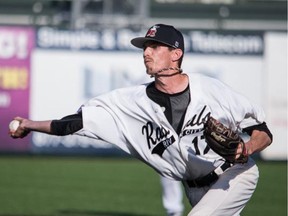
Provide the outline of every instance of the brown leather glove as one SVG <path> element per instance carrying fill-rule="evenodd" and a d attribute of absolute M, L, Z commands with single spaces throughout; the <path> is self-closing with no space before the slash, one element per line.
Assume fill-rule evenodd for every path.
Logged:
<path fill-rule="evenodd" d="M 212 117 L 210 116 L 204 125 L 204 136 L 207 143 L 210 148 L 215 152 L 224 158 L 231 163 L 246 163 L 248 160 L 248 156 L 244 155 L 246 151 L 245 149 L 245 145 L 239 134 L 235 132 L 218 121 Z M 243 151 L 241 155 L 236 160 L 236 154 L 238 146 L 241 142 Z"/>

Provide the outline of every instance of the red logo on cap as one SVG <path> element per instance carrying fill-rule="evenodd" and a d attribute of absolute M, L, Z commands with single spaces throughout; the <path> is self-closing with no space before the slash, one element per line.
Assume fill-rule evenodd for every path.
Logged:
<path fill-rule="evenodd" d="M 146 37 L 155 37 L 156 36 L 157 28 L 159 28 L 159 26 L 155 26 L 151 27 L 148 31 L 146 35 Z"/>

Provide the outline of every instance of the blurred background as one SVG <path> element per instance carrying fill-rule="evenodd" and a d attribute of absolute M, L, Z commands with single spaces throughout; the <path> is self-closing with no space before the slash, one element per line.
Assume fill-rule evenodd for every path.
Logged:
<path fill-rule="evenodd" d="M 0 153 L 2 158 L 8 155 L 54 155 L 127 157 L 123 152 L 111 145 L 76 136 L 59 137 L 36 133 L 32 133 L 26 139 L 12 140 L 8 134 L 8 124 L 16 116 L 28 117 L 37 120 L 56 119 L 76 112 L 80 106 L 90 98 L 114 89 L 151 81 L 146 75 L 142 57 L 142 51 L 131 46 L 130 41 L 133 37 L 145 35 L 148 28 L 157 23 L 171 24 L 183 32 L 185 40 L 185 55 L 182 69 L 187 73 L 202 73 L 220 79 L 264 108 L 267 117 L 266 121 L 274 136 L 274 143 L 256 157 L 262 161 L 287 161 L 287 18 L 287 0 L 281 0 L 0 0 Z M 258 211 L 249 215 L 261 215 Z M 7 170 L 13 163 L 9 160 Z M 62 215 L 75 215 L 67 212 Z M 88 213 L 84 215 L 101 215 Z"/>
<path fill-rule="evenodd" d="M 287 0 L 134 0 L 28 0 L 0 0 L 0 9 L 0 135 L 1 139 L 0 152 L 59 153 L 111 154 L 120 153 L 113 146 L 94 143 L 87 139 L 76 137 L 60 138 L 34 133 L 28 139 L 12 140 L 7 135 L 9 122 L 16 115 L 38 119 L 60 118 L 65 115 L 75 113 L 82 103 L 88 99 L 113 89 L 145 82 L 150 80 L 145 74 L 141 50 L 135 49 L 129 44 L 132 37 L 144 35 L 149 27 L 158 23 L 170 24 L 182 30 L 185 38 L 185 57 L 182 69 L 187 73 L 203 73 L 220 79 L 245 95 L 254 102 L 263 106 L 267 115 L 267 122 L 274 134 L 274 144 L 261 154 L 262 158 L 274 160 L 286 160 L 287 155 Z"/>

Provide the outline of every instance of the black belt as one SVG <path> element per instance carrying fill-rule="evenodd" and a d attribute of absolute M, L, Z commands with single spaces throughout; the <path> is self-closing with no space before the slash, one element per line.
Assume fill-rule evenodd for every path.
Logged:
<path fill-rule="evenodd" d="M 189 187 L 201 187 L 208 186 L 215 182 L 223 172 L 232 166 L 233 164 L 230 163 L 226 161 L 225 163 L 224 163 L 208 174 L 202 177 L 198 178 L 194 180 L 187 180 L 186 183 L 187 183 Z"/>

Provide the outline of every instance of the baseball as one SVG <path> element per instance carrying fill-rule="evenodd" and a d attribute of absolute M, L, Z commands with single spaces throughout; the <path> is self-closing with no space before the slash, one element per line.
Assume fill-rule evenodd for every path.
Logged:
<path fill-rule="evenodd" d="M 20 124 L 21 123 L 17 120 L 12 120 L 9 125 L 10 132 L 11 131 L 16 131 Z"/>

